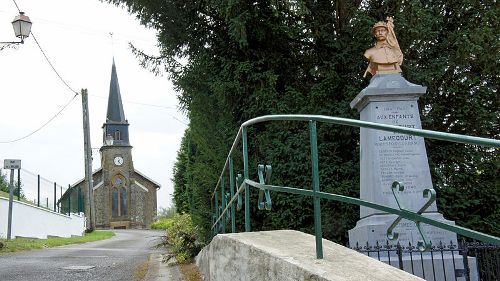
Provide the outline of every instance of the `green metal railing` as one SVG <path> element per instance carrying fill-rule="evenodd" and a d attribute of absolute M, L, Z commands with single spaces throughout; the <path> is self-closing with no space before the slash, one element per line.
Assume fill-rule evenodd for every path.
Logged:
<path fill-rule="evenodd" d="M 395 208 L 356 198 L 335 194 L 327 193 L 320 191 L 318 160 L 318 152 L 316 123 L 320 122 L 394 132 L 434 139 L 496 148 L 500 148 L 500 140 L 491 139 L 397 126 L 336 117 L 317 115 L 268 115 L 246 121 L 241 126 L 230 150 L 223 169 L 212 195 L 212 209 L 214 213 L 213 217 L 212 234 L 215 235 L 220 232 L 224 233 L 226 229 L 226 221 L 231 221 L 231 232 L 236 232 L 235 209 L 240 210 L 243 204 L 242 195 L 244 193 L 244 212 L 245 232 L 251 231 L 250 222 L 250 186 L 259 190 L 258 210 L 270 210 L 272 205 L 270 191 L 282 192 L 312 197 L 314 210 L 314 227 L 316 243 L 316 255 L 318 259 L 323 259 L 322 238 L 321 213 L 320 199 L 332 200 L 366 207 L 397 215 L 398 217 L 387 231 L 387 235 L 390 240 L 397 239 L 397 233 L 392 232 L 401 219 L 407 219 L 415 222 L 423 240 L 419 242 L 418 247 L 421 251 L 429 250 L 430 245 L 420 227 L 421 223 L 427 224 L 465 236 L 485 242 L 500 245 L 500 238 L 462 227 L 435 220 L 422 216 L 425 209 L 435 201 L 435 193 L 433 189 L 425 189 L 423 196 L 429 200 L 419 211 L 413 212 L 405 209 L 400 205 L 395 192 L 398 189 L 403 191 L 404 187 L 400 182 L 393 182 L 392 189 L 399 208 Z M 270 185 L 269 181 L 272 171 L 271 165 L 259 165 L 258 170 L 259 182 L 254 181 L 249 178 L 247 128 L 252 125 L 270 121 L 307 121 L 309 125 L 310 144 L 311 150 L 312 190 L 291 187 Z M 235 177 L 233 163 L 233 157 L 241 138 L 243 158 L 243 175 L 239 174 Z M 224 189 L 225 173 L 229 173 L 229 193 Z"/>

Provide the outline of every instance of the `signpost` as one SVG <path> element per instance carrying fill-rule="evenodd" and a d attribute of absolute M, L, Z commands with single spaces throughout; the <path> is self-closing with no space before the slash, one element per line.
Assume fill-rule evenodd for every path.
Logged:
<path fill-rule="evenodd" d="M 11 240 L 12 219 L 13 196 L 14 190 L 14 170 L 16 169 L 20 170 L 21 168 L 21 160 L 15 159 L 5 159 L 4 162 L 4 169 L 9 169 L 11 170 L 10 175 L 9 196 L 8 220 L 7 240 Z"/>

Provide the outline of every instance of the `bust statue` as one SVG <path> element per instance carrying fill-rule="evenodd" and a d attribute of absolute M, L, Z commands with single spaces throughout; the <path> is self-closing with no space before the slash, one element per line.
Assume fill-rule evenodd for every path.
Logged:
<path fill-rule="evenodd" d="M 400 73 L 401 71 L 400 65 L 402 64 L 403 59 L 403 55 L 398 43 L 394 30 L 393 17 L 388 17 L 386 21 L 382 21 L 375 23 L 372 29 L 373 34 L 377 41 L 375 46 L 365 51 L 364 56 L 369 60 L 369 64 L 363 76 L 364 78 L 368 72 L 373 75 L 379 73 Z"/>

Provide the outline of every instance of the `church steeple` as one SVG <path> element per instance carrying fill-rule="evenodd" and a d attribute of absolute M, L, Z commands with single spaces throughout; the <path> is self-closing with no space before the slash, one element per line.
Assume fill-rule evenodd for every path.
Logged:
<path fill-rule="evenodd" d="M 110 84 L 106 121 L 103 125 L 103 144 L 106 146 L 129 146 L 128 122 L 125 118 L 121 97 L 117 74 L 114 58 L 112 66 Z"/>
<path fill-rule="evenodd" d="M 113 61 L 111 74 L 110 87 L 108 101 L 107 117 L 106 122 L 112 122 L 127 123 L 125 118 L 122 104 L 120 91 L 117 74 L 114 58 L 113 57 Z"/>

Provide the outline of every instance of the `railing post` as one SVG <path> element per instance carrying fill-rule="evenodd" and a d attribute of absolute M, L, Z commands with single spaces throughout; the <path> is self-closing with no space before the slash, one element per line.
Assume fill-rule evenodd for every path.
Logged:
<path fill-rule="evenodd" d="M 77 190 L 78 207 L 78 213 L 82 212 L 84 208 L 83 209 L 84 204 L 83 204 L 81 188 L 79 187 Z"/>
<path fill-rule="evenodd" d="M 229 157 L 229 173 L 230 191 L 231 199 L 234 197 L 235 191 L 234 192 L 235 186 L 234 179 L 233 162 L 232 157 Z M 231 203 L 231 232 L 234 233 L 236 232 L 235 221 L 235 210 L 234 203 L 235 201 L 234 200 L 232 205 Z"/>
<path fill-rule="evenodd" d="M 71 190 L 70 193 L 68 195 L 68 216 L 70 216 L 71 210 Z"/>
<path fill-rule="evenodd" d="M 462 254 L 464 269 L 465 280 L 468 281 L 470 281 L 470 270 L 468 262 L 468 250 L 466 241 L 463 238 L 462 241 Z"/>
<path fill-rule="evenodd" d="M 242 144 L 243 148 L 244 180 L 250 179 L 249 178 L 248 155 L 247 131 L 247 128 L 243 126 L 242 131 Z M 245 232 L 250 232 L 251 230 L 250 217 L 250 190 L 249 185 L 245 183 Z"/>
<path fill-rule="evenodd" d="M 37 180 L 38 178 L 37 185 L 37 205 L 39 208 L 40 204 L 40 175 L 38 175 Z"/>
<path fill-rule="evenodd" d="M 215 221 L 213 222 L 217 222 L 219 216 L 218 199 L 218 193 L 216 192 L 214 193 L 215 211 Z M 219 223 L 216 223 L 215 228 L 215 234 L 217 234 L 219 233 L 218 228 Z"/>
<path fill-rule="evenodd" d="M 314 197 L 313 196 L 314 214 L 314 224 L 316 243 L 316 255 L 318 259 L 323 259 L 322 237 L 321 214 L 320 198 L 316 196 L 319 191 L 319 170 L 318 159 L 317 136 L 316 121 L 309 121 L 310 133 L 311 154 L 312 168 L 312 185 Z"/>
<path fill-rule="evenodd" d="M 212 199 L 211 197 L 210 204 L 212 205 L 210 206 L 212 223 L 211 225 L 213 226 L 216 220 L 215 219 L 215 214 L 214 203 L 215 193 Z M 215 227 L 213 227 L 211 232 L 210 241 L 215 235 Z"/>
<path fill-rule="evenodd" d="M 397 244 L 397 252 L 399 269 L 402 270 L 404 270 L 403 259 L 402 255 L 403 251 L 403 249 L 399 242 Z"/>
<path fill-rule="evenodd" d="M 17 178 L 18 176 L 18 182 L 17 180 L 18 185 L 17 196 L 17 200 L 20 201 L 21 184 L 20 179 L 20 170 L 22 169 L 18 169 Z"/>
<path fill-rule="evenodd" d="M 56 211 L 56 185 L 57 185 L 55 181 L 54 183 L 54 194 L 53 199 L 54 197 L 53 207 L 55 213 Z"/>
<path fill-rule="evenodd" d="M 221 226 L 221 233 L 225 233 L 225 220 L 223 212 L 224 212 L 225 206 L 226 205 L 225 203 L 224 186 L 224 176 L 222 176 L 221 179 L 221 183 L 220 187 L 221 191 L 221 214 L 220 212 L 221 220 L 220 218 Z"/>

